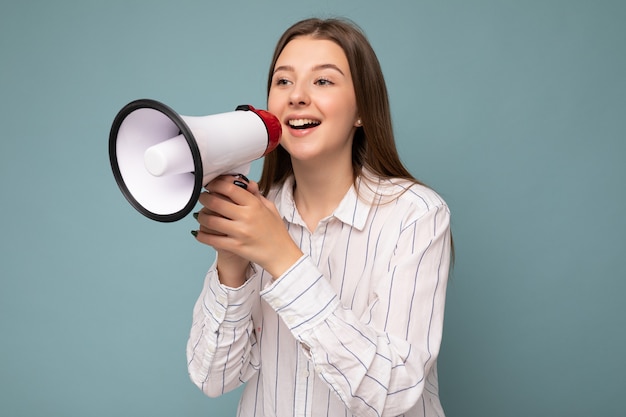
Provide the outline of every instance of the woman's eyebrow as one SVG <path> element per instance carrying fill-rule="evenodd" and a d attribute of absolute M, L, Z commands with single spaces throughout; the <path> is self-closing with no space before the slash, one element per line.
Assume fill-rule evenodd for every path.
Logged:
<path fill-rule="evenodd" d="M 341 69 L 337 66 L 334 64 L 322 64 L 315 67 L 314 68 L 315 71 L 325 69 L 332 69 L 338 71 L 341 75 L 345 75 Z"/>
<path fill-rule="evenodd" d="M 291 66 L 285 65 L 277 67 L 276 67 L 273 72 L 274 74 L 277 72 L 281 71 L 285 71 L 292 72 L 296 70 Z"/>
<path fill-rule="evenodd" d="M 340 73 L 340 74 L 345 76 L 344 72 L 337 66 L 334 64 L 319 64 L 321 65 L 317 65 L 311 70 L 316 71 L 317 71 L 325 69 L 331 69 L 335 70 Z M 291 72 L 295 71 L 294 67 L 290 65 L 281 65 L 283 66 L 276 67 L 273 72 L 274 74 L 280 71 L 284 71 Z"/>

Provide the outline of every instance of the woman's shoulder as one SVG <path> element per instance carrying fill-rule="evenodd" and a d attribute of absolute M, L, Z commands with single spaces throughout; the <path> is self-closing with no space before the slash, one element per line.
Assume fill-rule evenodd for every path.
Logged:
<path fill-rule="evenodd" d="M 409 200 L 413 204 L 417 204 L 426 208 L 439 207 L 447 207 L 446 203 L 439 193 L 432 188 L 419 182 L 404 180 L 399 180 L 395 185 L 406 191 L 404 191 L 400 196 L 400 198 Z M 394 183 L 394 180 L 390 181 Z"/>
<path fill-rule="evenodd" d="M 439 193 L 432 188 L 419 182 L 402 179 L 389 179 L 385 187 L 390 191 L 397 196 L 395 202 L 390 203 L 391 209 L 390 215 L 394 217 L 401 218 L 403 224 L 411 224 L 422 221 L 433 222 L 443 224 L 449 223 L 451 218 L 450 210 L 446 202 Z"/>
<path fill-rule="evenodd" d="M 440 194 L 432 188 L 424 184 L 412 179 L 398 178 L 375 178 L 368 176 L 363 179 L 367 184 L 366 188 L 374 198 L 382 203 L 395 201 L 396 204 L 413 206 L 421 210 L 427 211 L 436 208 L 448 208 L 446 201 L 442 198 Z"/>

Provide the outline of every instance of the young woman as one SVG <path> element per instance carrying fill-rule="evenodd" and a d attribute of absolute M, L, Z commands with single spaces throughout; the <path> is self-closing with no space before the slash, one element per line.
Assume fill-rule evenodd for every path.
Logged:
<path fill-rule="evenodd" d="M 446 287 L 451 256 L 450 217 L 448 207 L 438 194 L 416 181 L 401 163 L 395 147 L 386 87 L 378 60 L 366 38 L 356 26 L 343 20 L 308 19 L 291 26 L 279 40 L 270 68 L 268 83 L 268 109 L 281 121 L 283 132 L 279 148 L 265 158 L 262 176 L 258 184 L 241 176 L 223 176 L 211 182 L 199 199 L 204 208 L 196 215 L 200 226 L 194 237 L 217 250 L 216 262 L 209 271 L 195 308 L 188 346 L 188 365 L 191 378 L 208 396 L 217 396 L 246 382 L 239 408 L 239 416 L 444 416 L 439 399 L 436 363 L 441 342 Z"/>

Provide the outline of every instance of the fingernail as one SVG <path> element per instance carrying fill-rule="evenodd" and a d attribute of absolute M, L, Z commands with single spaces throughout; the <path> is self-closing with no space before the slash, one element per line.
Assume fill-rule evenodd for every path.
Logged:
<path fill-rule="evenodd" d="M 195 219 L 197 220 L 199 215 L 199 212 L 195 212 L 192 214 Z"/>
<path fill-rule="evenodd" d="M 235 176 L 235 178 L 237 178 L 241 179 L 247 183 L 249 183 L 249 180 L 245 175 L 241 174 L 237 174 L 233 176 Z"/>
<path fill-rule="evenodd" d="M 233 183 L 241 188 L 245 190 L 247 190 L 247 184 L 241 181 L 235 180 Z"/>
<path fill-rule="evenodd" d="M 197 237 L 198 235 L 198 231 L 194 230 L 192 230 L 191 233 L 194 237 Z"/>

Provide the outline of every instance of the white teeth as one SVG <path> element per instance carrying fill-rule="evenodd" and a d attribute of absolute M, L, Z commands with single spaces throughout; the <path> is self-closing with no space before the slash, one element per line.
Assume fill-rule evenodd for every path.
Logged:
<path fill-rule="evenodd" d="M 300 127 L 310 125 L 317 125 L 321 122 L 311 119 L 294 119 L 288 121 L 288 124 L 293 127 Z"/>

